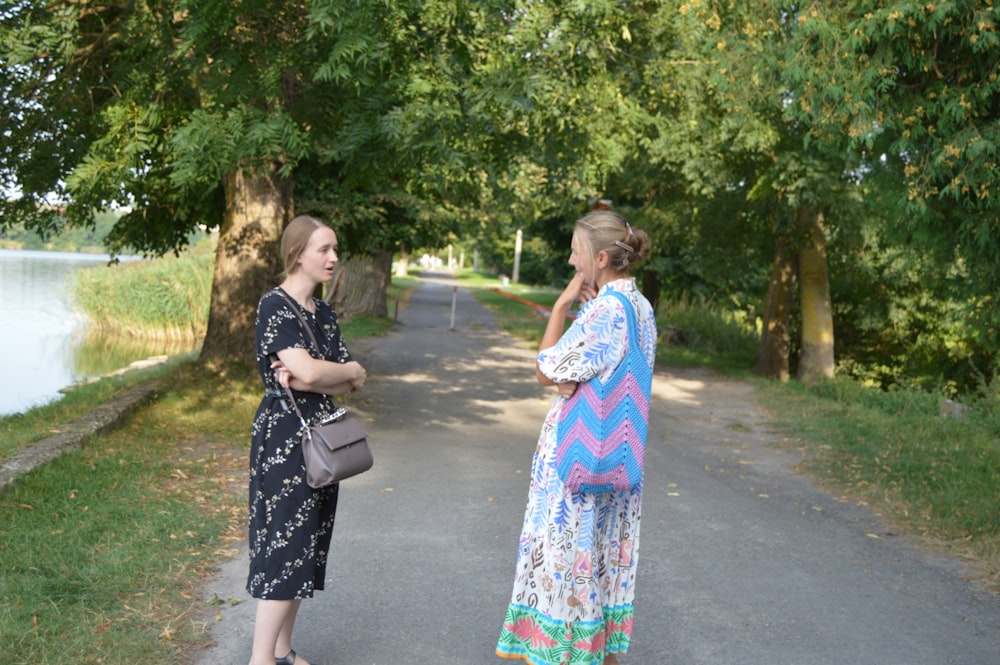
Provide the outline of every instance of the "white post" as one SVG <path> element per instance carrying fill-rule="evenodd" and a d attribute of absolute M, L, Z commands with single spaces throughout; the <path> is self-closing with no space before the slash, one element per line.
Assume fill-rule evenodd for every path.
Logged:
<path fill-rule="evenodd" d="M 515 247 L 514 264 L 511 278 L 511 282 L 515 284 L 519 282 L 519 267 L 522 248 L 522 230 L 518 228 L 516 235 Z"/>
<path fill-rule="evenodd" d="M 455 316 L 456 310 L 457 290 L 457 286 L 453 286 L 453 294 L 451 310 L 451 322 L 450 329 L 455 331 Z"/>

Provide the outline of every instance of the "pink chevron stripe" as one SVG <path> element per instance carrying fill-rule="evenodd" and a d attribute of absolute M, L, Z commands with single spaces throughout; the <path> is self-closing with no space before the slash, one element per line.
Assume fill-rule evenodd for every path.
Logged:
<path fill-rule="evenodd" d="M 646 394 L 635 381 L 623 382 L 624 388 L 615 391 L 604 400 L 599 397 L 591 386 L 585 383 L 579 387 L 577 393 L 580 397 L 576 397 L 566 402 L 562 408 L 562 414 L 568 414 L 576 405 L 580 399 L 585 399 L 591 411 L 596 414 L 603 414 L 610 413 L 622 399 L 629 396 L 639 408 L 644 417 L 648 421 L 649 405 L 649 400 Z M 612 404 L 611 400 L 618 394 L 619 399 Z"/>
<path fill-rule="evenodd" d="M 631 457 L 638 468 L 642 470 L 644 463 L 644 447 L 636 441 L 621 442 L 628 444 Z M 571 455 L 571 459 L 577 456 L 572 453 L 572 446 L 567 453 L 559 455 L 556 464 L 561 466 L 567 454 Z M 619 462 L 623 465 L 632 461 L 628 458 L 624 458 Z M 584 464 L 584 462 L 577 460 L 572 463 L 578 465 Z M 598 459 L 607 460 L 609 456 L 607 455 Z"/>
<path fill-rule="evenodd" d="M 630 449 L 637 460 L 643 460 L 645 446 L 637 438 L 635 431 L 630 422 L 625 420 L 616 429 L 607 436 L 606 441 L 611 442 L 610 448 L 616 448 L 623 442 L 628 442 Z M 604 442 L 596 437 L 585 424 L 578 420 L 562 438 L 563 442 L 578 441 L 598 458 L 605 447 Z M 561 460 L 569 446 L 564 445 L 559 448 L 559 459 Z"/>
<path fill-rule="evenodd" d="M 563 406 L 563 412 L 568 414 L 568 409 L 580 401 L 580 399 L 584 399 L 594 413 L 603 413 L 603 403 L 601 399 L 596 393 L 589 381 L 579 386 L 573 400 L 572 399 Z"/>
<path fill-rule="evenodd" d="M 634 379 L 630 378 L 621 382 L 616 388 L 606 395 L 605 400 L 607 401 L 615 399 L 617 397 L 619 401 L 627 396 L 631 396 L 633 400 L 638 404 L 648 404 L 649 400 L 649 390 L 644 388 Z"/>
<path fill-rule="evenodd" d="M 613 442 L 613 447 L 622 441 L 632 438 L 636 438 L 636 427 L 628 420 L 624 420 L 611 432 L 607 434 L 605 439 L 599 439 L 581 419 L 574 423 L 570 427 L 561 438 L 564 442 L 579 441 L 592 451 L 603 446 L 601 441 Z"/>
<path fill-rule="evenodd" d="M 618 467 L 611 471 L 598 474 L 594 474 L 577 461 L 573 465 L 567 477 L 567 484 L 573 485 L 577 485 L 583 482 L 592 485 L 598 485 L 609 484 L 618 489 L 626 489 L 631 487 L 630 479 L 627 472 L 624 467 Z"/>
<path fill-rule="evenodd" d="M 631 393 L 637 390 L 641 394 L 645 396 L 646 392 L 640 384 L 640 380 L 632 373 L 627 373 L 611 391 L 612 394 L 624 391 Z M 600 403 L 593 400 L 599 399 L 596 389 L 592 386 L 596 385 L 592 380 L 581 384 L 578 394 L 586 397 L 589 403 L 593 406 Z M 647 382 L 651 385 L 651 380 Z"/>

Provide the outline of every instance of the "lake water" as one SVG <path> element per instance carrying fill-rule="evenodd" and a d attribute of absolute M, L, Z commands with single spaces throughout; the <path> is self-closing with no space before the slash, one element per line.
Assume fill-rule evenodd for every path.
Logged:
<path fill-rule="evenodd" d="M 169 352 L 183 352 L 152 343 L 137 344 L 132 340 L 88 339 L 86 318 L 74 311 L 68 280 L 74 271 L 91 266 L 102 266 L 108 263 L 107 255 L 97 255 L 0 249 L 0 343 L 4 356 L 0 384 L 0 415 L 15 413 L 58 399 L 62 388 L 89 378 L 109 373 L 127 366 L 134 361 Z"/>

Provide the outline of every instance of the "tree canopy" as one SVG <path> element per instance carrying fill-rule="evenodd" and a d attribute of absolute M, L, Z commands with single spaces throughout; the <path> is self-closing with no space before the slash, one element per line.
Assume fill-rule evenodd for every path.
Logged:
<path fill-rule="evenodd" d="M 905 367 L 907 344 L 933 338 L 952 351 L 925 353 L 923 364 L 971 365 L 988 378 L 996 373 L 998 220 L 998 8 L 986 1 L 679 0 L 593 1 L 297 0 L 166 0 L 150 3 L 4 0 L 0 6 L 0 107 L 4 125 L 0 159 L 0 228 L 26 227 L 48 235 L 65 224 L 88 227 L 100 210 L 117 209 L 123 214 L 106 239 L 110 247 L 156 254 L 181 248 L 196 227 L 220 230 L 207 359 L 244 357 L 256 298 L 277 273 L 273 248 L 283 225 L 294 213 L 313 212 L 333 221 L 349 254 L 375 256 L 383 273 L 392 254 L 460 237 L 500 250 L 519 227 L 557 255 L 573 220 L 596 198 L 606 198 L 652 232 L 656 247 L 641 276 L 650 295 L 723 297 L 765 323 L 761 353 L 829 375 L 835 358 L 890 357 Z M 941 307 L 914 308 L 917 295 Z M 816 322 L 806 316 L 818 303 L 824 310 Z M 947 324 L 929 311 L 949 311 Z"/>

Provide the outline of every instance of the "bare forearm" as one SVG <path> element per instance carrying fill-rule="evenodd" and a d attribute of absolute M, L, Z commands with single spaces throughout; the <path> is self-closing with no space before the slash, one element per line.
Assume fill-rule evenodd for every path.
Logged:
<path fill-rule="evenodd" d="M 330 385 L 316 384 L 309 384 L 293 377 L 290 382 L 290 387 L 294 390 L 306 392 L 314 392 L 333 396 L 346 393 L 353 392 L 357 389 L 350 381 L 345 381 Z"/>
<path fill-rule="evenodd" d="M 360 388 L 366 376 L 364 368 L 358 362 L 339 363 L 324 361 L 312 360 L 301 372 L 292 372 L 295 381 L 305 390 L 327 394 L 334 394 L 330 391 L 346 392 L 342 388 L 345 384 L 349 386 L 354 385 Z"/>
<path fill-rule="evenodd" d="M 570 307 L 581 297 L 581 292 L 584 288 L 585 283 L 583 274 L 577 273 L 560 295 L 553 306 L 539 347 L 539 352 L 554 347 L 565 332 L 565 324 Z M 536 377 L 540 384 L 548 386 L 555 385 L 553 381 L 544 375 L 536 363 Z"/>
<path fill-rule="evenodd" d="M 555 346 L 565 331 L 565 324 L 566 318 L 571 302 L 562 303 L 561 301 L 557 301 L 552 310 L 539 346 L 539 352 Z M 550 386 L 556 383 L 547 377 L 536 364 L 536 378 L 541 385 Z"/>
<path fill-rule="evenodd" d="M 565 324 L 571 303 L 565 303 L 557 302 L 553 307 L 539 346 L 539 351 L 550 348 L 556 344 L 565 332 Z"/>
<path fill-rule="evenodd" d="M 284 378 L 293 389 L 330 395 L 356 391 L 363 388 L 366 378 L 366 370 L 356 361 L 341 363 L 311 358 L 303 349 L 290 349 L 279 353 L 280 362 L 276 363 L 279 373 L 279 382 Z"/>

